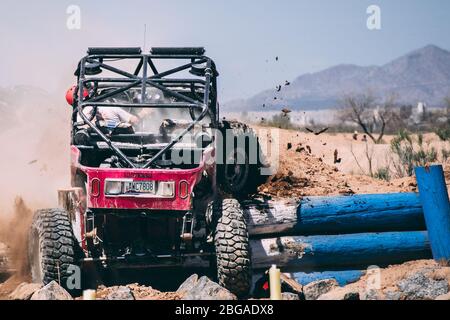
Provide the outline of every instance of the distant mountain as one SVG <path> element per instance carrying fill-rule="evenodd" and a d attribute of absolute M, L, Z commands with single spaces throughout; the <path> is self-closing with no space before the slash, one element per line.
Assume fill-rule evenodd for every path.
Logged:
<path fill-rule="evenodd" d="M 354 65 L 338 65 L 316 73 L 302 75 L 297 78 L 288 86 L 283 85 L 279 93 L 275 88 L 266 90 L 246 100 L 232 101 L 224 105 L 223 111 L 248 110 L 262 110 L 263 103 L 267 109 L 278 109 L 287 105 L 294 110 L 298 109 L 327 108 L 337 106 L 344 95 L 363 93 L 369 90 L 374 94 L 382 98 L 395 93 L 398 102 L 409 104 L 415 104 L 420 101 L 424 102 L 430 106 L 442 106 L 444 98 L 450 95 L 450 52 L 433 45 L 430 45 L 412 52 L 382 66 L 369 66 L 365 67 Z"/>

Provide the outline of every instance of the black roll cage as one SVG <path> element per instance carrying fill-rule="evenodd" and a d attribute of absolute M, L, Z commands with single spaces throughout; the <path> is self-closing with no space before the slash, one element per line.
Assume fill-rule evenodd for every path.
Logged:
<path fill-rule="evenodd" d="M 78 86 L 74 96 L 74 113 L 79 114 L 84 124 L 88 125 L 129 168 L 138 168 L 92 121 L 95 117 L 97 107 L 125 107 L 148 108 L 189 108 L 190 113 L 193 120 L 182 132 L 177 135 L 164 147 L 159 151 L 140 168 L 150 168 L 154 162 L 177 143 L 205 117 L 209 112 L 211 116 L 211 127 L 216 128 L 218 124 L 217 81 L 218 72 L 213 61 L 204 54 L 205 49 L 201 48 L 152 48 L 149 54 L 143 54 L 140 48 L 89 48 L 87 55 L 80 60 L 76 73 Z M 134 103 L 100 102 L 100 101 L 135 88 L 141 86 L 141 101 Z M 153 87 L 159 89 L 167 95 L 176 98 L 183 102 L 171 103 L 146 103 L 146 87 Z M 105 63 L 109 60 L 122 60 L 125 59 L 140 60 L 133 74 Z M 153 62 L 158 59 L 189 60 L 189 62 L 160 73 Z M 114 89 L 90 98 L 83 95 L 88 84 L 93 84 L 94 88 L 107 83 L 114 84 Z M 123 78 L 111 78 L 91 76 L 87 78 L 87 64 L 94 65 L 98 71 L 107 70 Z M 191 72 L 201 78 L 174 79 L 166 77 L 188 69 L 194 70 L 197 66 L 197 73 Z M 204 92 L 198 101 L 172 89 L 170 89 L 174 86 L 190 88 L 191 92 L 198 96 L 198 88 Z M 90 120 L 82 110 L 87 107 L 93 107 L 93 112 Z M 198 117 L 194 117 L 194 109 L 202 110 Z M 80 124 L 73 120 L 73 131 Z M 198 65 L 206 65 L 203 69 L 198 69 Z M 149 75 L 149 67 L 153 74 Z"/>

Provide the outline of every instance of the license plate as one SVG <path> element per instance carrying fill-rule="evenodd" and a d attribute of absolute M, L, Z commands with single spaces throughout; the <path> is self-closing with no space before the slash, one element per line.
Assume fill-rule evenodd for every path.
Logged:
<path fill-rule="evenodd" d="M 125 192 L 126 193 L 145 193 L 154 194 L 156 193 L 155 182 L 156 181 L 134 181 L 130 182 L 126 182 L 124 186 Z"/>

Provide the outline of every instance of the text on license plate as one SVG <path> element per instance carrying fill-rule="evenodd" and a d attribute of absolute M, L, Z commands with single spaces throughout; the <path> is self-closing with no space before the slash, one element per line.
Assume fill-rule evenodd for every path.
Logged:
<path fill-rule="evenodd" d="M 124 189 L 125 193 L 156 193 L 155 182 L 156 181 L 134 181 L 130 182 L 126 182 L 124 186 Z"/>

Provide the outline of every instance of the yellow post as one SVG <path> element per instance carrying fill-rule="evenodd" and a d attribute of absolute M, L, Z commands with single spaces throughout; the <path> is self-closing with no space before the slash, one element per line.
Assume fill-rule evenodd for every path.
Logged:
<path fill-rule="evenodd" d="M 272 266 L 269 270 L 269 274 L 270 294 L 270 299 L 273 300 L 280 300 L 282 299 L 281 292 L 281 284 L 280 273 L 280 269 L 277 268 L 276 265 L 272 265 Z"/>
<path fill-rule="evenodd" d="M 90 290 L 84 290 L 83 293 L 83 300 L 96 300 L 96 290 L 92 290 L 88 289 Z"/>

